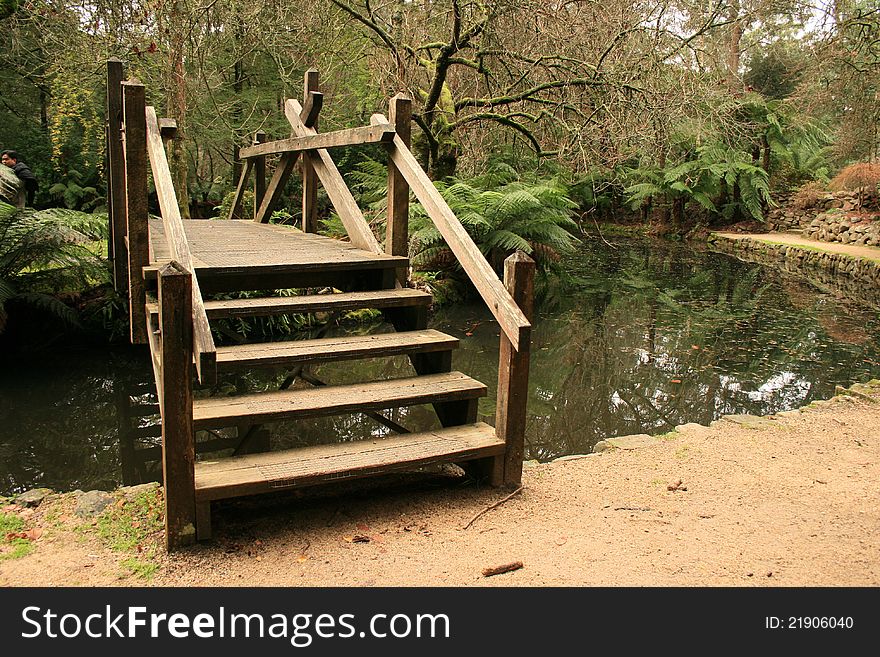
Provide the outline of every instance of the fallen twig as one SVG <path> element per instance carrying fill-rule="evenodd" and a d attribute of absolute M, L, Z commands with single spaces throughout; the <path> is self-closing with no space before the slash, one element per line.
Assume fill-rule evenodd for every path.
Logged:
<path fill-rule="evenodd" d="M 522 561 L 516 561 L 510 563 L 494 567 L 487 567 L 482 570 L 482 574 L 484 577 L 488 577 L 513 571 L 523 568 L 523 564 Z"/>
<path fill-rule="evenodd" d="M 485 508 L 475 515 L 467 524 L 463 526 L 462 530 L 467 530 L 476 520 L 489 511 L 499 506 L 524 490 L 524 486 L 520 486 L 514 491 L 499 501 Z"/>

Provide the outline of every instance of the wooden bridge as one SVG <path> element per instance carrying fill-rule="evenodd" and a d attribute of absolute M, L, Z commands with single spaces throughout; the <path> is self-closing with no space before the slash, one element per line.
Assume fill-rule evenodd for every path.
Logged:
<path fill-rule="evenodd" d="M 110 249 L 117 291 L 128 296 L 132 343 L 149 344 L 161 414 L 167 548 L 171 549 L 211 536 L 211 501 L 387 473 L 435 463 L 464 462 L 494 485 L 517 485 L 521 479 L 528 376 L 534 263 L 521 252 L 507 258 L 503 285 L 409 150 L 410 100 L 400 95 L 391 98 L 388 117 L 375 113 L 369 126 L 324 133 L 316 132 L 322 102 L 316 70 L 305 74 L 303 102 L 291 98 L 283 104 L 292 135 L 272 142 L 258 135 L 253 146 L 240 150 L 244 165 L 230 216 L 220 221 L 182 220 L 166 158 L 165 143 L 174 137 L 174 120 L 158 118 L 154 108 L 145 104 L 145 87 L 135 80 L 124 80 L 121 61 L 108 61 L 108 202 L 111 226 Z M 495 427 L 477 421 L 477 400 L 486 394 L 486 386 L 451 367 L 456 338 L 426 328 L 430 295 L 408 287 L 408 212 L 411 192 L 418 198 L 501 327 Z M 248 441 L 268 422 L 363 412 L 399 432 L 382 438 L 279 451 L 264 451 L 220 458 L 195 433 L 209 429 L 238 427 L 239 443 Z M 379 308 L 397 332 L 388 334 L 215 346 L 210 323 L 216 319 L 349 310 Z M 329 155 L 329 149 L 365 143 L 383 143 L 389 155 L 388 206 L 385 246 L 379 244 Z M 406 355 L 414 368 L 412 377 L 330 386 L 302 372 L 303 366 L 324 362 Z M 273 392 L 193 399 L 194 380 L 209 386 L 223 370 L 280 366 L 291 369 L 285 385 Z M 302 228 L 267 223 L 298 160 L 303 177 Z M 378 414 L 378 410 L 431 404 L 443 428 L 415 434 Z M 320 181 L 346 229 L 348 242 L 317 235 L 316 189 Z M 298 296 L 211 300 L 215 293 L 291 288 L 305 292 Z M 253 173 L 256 203 L 253 220 L 239 220 L 240 201 Z M 151 218 L 148 211 L 148 170 L 152 176 L 162 220 Z M 271 178 L 266 173 L 266 155 L 280 155 Z M 289 382 L 300 376 L 314 388 L 290 389 Z M 316 288 L 332 288 L 332 294 L 310 294 Z"/>

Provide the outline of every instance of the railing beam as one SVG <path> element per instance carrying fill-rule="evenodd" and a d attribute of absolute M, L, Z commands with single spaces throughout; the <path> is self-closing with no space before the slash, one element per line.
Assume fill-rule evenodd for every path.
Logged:
<path fill-rule="evenodd" d="M 386 225 L 386 236 L 385 253 L 395 256 L 408 256 L 408 225 L 410 188 L 404 177 L 389 157 L 388 168 L 388 201 Z M 411 122 L 412 100 L 402 94 L 398 94 L 391 98 L 389 105 L 389 121 L 404 144 L 409 147 L 411 139 Z M 399 284 L 405 285 L 409 273 L 401 268 L 397 274 Z"/>
<path fill-rule="evenodd" d="M 506 335 L 502 332 L 500 339 L 495 435 L 505 441 L 505 454 L 494 459 L 490 483 L 497 485 L 517 486 L 521 483 L 524 452 L 524 440 L 527 415 L 528 386 L 530 355 L 530 335 L 520 341 L 519 349 L 515 349 Z M 534 302 L 534 284 L 535 262 L 522 251 L 518 251 L 504 261 L 504 282 L 507 290 L 529 320 L 533 318 Z"/>
<path fill-rule="evenodd" d="M 149 248 L 147 166 L 145 107 L 145 87 L 134 80 L 122 83 L 123 95 L 123 113 L 124 127 L 126 232 L 128 249 L 129 313 L 131 338 L 132 344 L 145 344 L 147 340 L 147 327 L 145 317 L 146 289 L 143 274 L 143 267 L 149 264 Z"/>
<path fill-rule="evenodd" d="M 195 446 L 193 426 L 193 401 L 192 378 L 193 347 L 192 324 L 192 291 L 193 275 L 181 264 L 173 261 L 158 271 L 159 319 L 161 335 L 161 393 L 159 398 L 162 421 L 162 459 L 164 486 L 166 548 L 170 550 L 194 543 L 196 539 L 196 512 L 194 476 Z"/>
<path fill-rule="evenodd" d="M 317 195 L 318 177 L 313 162 L 313 156 L 309 153 L 304 153 L 301 160 L 302 170 L 302 231 L 309 233 L 317 233 L 318 225 L 317 210 Z M 318 127 L 318 114 L 313 111 L 316 106 L 320 111 L 323 101 L 323 96 L 315 96 L 313 92 L 318 92 L 319 76 L 317 69 L 309 69 L 304 76 L 303 96 L 304 110 L 303 125 L 316 131 Z"/>

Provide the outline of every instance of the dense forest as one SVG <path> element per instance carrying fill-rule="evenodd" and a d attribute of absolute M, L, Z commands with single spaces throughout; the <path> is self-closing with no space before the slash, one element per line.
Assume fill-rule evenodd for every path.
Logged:
<path fill-rule="evenodd" d="M 506 0 L 500 2 L 319 0 L 304 7 L 298 3 L 182 0 L 1 0 L 0 23 L 3 31 L 0 147 L 17 149 L 42 181 L 37 204 L 89 209 L 101 205 L 102 187 L 105 59 L 114 56 L 125 60 L 128 74 L 146 83 L 151 104 L 178 121 L 181 138 L 175 142 L 173 167 L 183 199 L 218 204 L 231 187 L 234 148 L 258 130 L 286 137 L 279 100 L 301 94 L 303 71 L 316 66 L 328 102 L 321 119 L 325 129 L 368 123 L 371 112 L 384 110 L 389 96 L 402 90 L 414 99 L 414 144 L 434 179 L 476 176 L 498 155 L 518 170 L 562 174 L 583 211 L 628 204 L 672 222 L 701 207 L 728 219 L 760 215 L 771 191 L 788 191 L 813 179 L 826 180 L 847 163 L 876 160 L 880 148 L 880 8 L 866 0 L 800 2 L 788 0 L 663 0 L 659 2 Z"/>
<path fill-rule="evenodd" d="M 304 7 L 298 3 L 189 0 L 1 0 L 0 19 L 5 45 L 0 52 L 0 148 L 17 150 L 41 181 L 34 206 L 91 212 L 104 210 L 106 60 L 123 59 L 128 76 L 140 79 L 161 116 L 175 117 L 179 128 L 169 156 L 182 211 L 193 218 L 218 216 L 234 187 L 237 148 L 248 144 L 257 130 L 277 139 L 290 134 L 279 105 L 284 97 L 301 97 L 304 71 L 317 67 L 325 98 L 321 130 L 368 124 L 372 113 L 387 110 L 388 97 L 401 91 L 413 99 L 413 149 L 452 207 L 492 262 L 519 247 L 533 254 L 545 271 L 573 241 L 579 225 L 627 219 L 681 233 L 694 226 L 759 221 L 778 200 L 800 189 L 827 189 L 828 183 L 876 189 L 880 171 L 880 7 L 868 0 L 798 2 L 791 0 L 662 0 L 657 2 L 508 0 L 498 2 L 401 0 L 319 0 Z M 21 274 L 40 258 L 16 256 L 14 235 L 44 235 L 46 259 L 58 257 L 58 216 L 29 218 L 33 225 L 16 222 L 10 208 L 0 216 L 6 265 L 0 271 L 0 321 L 4 300 L 21 293 Z M 337 160 L 380 232 L 385 158 L 377 146 L 348 151 Z M 419 218 L 420 206 L 413 204 L 411 223 L 420 251 L 410 254 L 421 270 L 443 269 L 443 239 Z M 288 206 L 275 218 L 295 222 L 301 209 L 292 181 Z M 100 241 L 100 223 L 76 219 L 74 228 Z M 323 230 L 332 232 L 340 226 L 323 198 Z M 70 288 L 55 281 L 42 291 Z"/>

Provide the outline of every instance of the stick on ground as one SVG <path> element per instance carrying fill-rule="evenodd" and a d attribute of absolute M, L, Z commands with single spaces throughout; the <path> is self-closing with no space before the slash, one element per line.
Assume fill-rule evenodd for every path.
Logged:
<path fill-rule="evenodd" d="M 473 517 L 462 529 L 467 530 L 476 520 L 489 511 L 499 506 L 521 492 L 524 488 L 524 486 L 520 486 L 514 491 L 499 501 L 489 506 L 482 510 Z"/>

